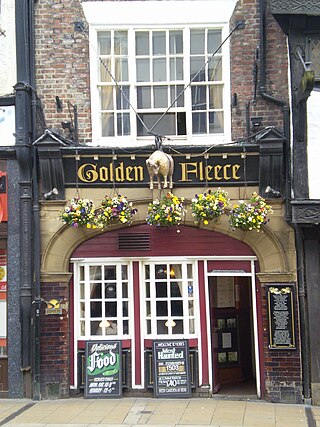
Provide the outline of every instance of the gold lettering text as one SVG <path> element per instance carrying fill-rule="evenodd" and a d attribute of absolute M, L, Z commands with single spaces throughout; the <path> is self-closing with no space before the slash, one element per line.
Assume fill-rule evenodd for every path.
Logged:
<path fill-rule="evenodd" d="M 81 181 L 89 183 L 94 182 L 98 179 L 98 174 L 96 170 L 97 169 L 97 165 L 96 165 L 88 163 L 87 164 L 83 164 L 83 165 L 79 167 L 78 172 L 78 176 Z"/>

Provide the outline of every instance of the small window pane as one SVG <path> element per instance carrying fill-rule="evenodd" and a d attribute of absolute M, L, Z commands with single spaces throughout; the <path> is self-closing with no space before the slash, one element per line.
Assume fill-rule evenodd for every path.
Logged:
<path fill-rule="evenodd" d="M 90 266 L 89 272 L 90 276 L 90 280 L 101 280 L 101 266 Z"/>
<path fill-rule="evenodd" d="M 165 320 L 158 320 L 157 323 L 157 334 L 169 334 L 168 329 L 165 325 Z"/>
<path fill-rule="evenodd" d="M 98 317 L 102 317 L 102 303 L 100 302 L 91 302 L 90 305 L 90 316 L 93 318 Z"/>
<path fill-rule="evenodd" d="M 157 298 L 162 297 L 167 297 L 167 283 L 165 282 L 159 282 L 161 283 L 156 283 L 156 296 Z"/>
<path fill-rule="evenodd" d="M 220 86 L 213 86 L 209 87 L 209 108 L 212 109 L 222 109 L 223 107 L 223 88 L 220 84 Z"/>
<path fill-rule="evenodd" d="M 190 334 L 194 334 L 195 332 L 195 323 L 194 319 L 190 319 L 189 322 L 189 332 Z"/>
<path fill-rule="evenodd" d="M 154 82 L 161 81 L 165 81 L 167 80 L 166 71 L 166 59 L 164 58 L 162 59 L 154 59 L 153 62 L 153 80 Z"/>
<path fill-rule="evenodd" d="M 108 30 L 108 32 L 102 32 L 98 34 L 98 42 L 99 40 L 98 46 L 99 54 L 102 55 L 110 55 L 111 53 L 111 34 Z"/>
<path fill-rule="evenodd" d="M 166 301 L 157 301 L 156 304 L 156 316 L 167 316 L 168 314 L 168 305 Z"/>
<path fill-rule="evenodd" d="M 130 135 L 130 117 L 129 113 L 118 113 L 117 116 L 117 132 L 118 136 L 121 136 Z"/>
<path fill-rule="evenodd" d="M 183 320 L 174 320 L 175 324 L 175 325 L 172 329 L 172 334 L 182 334 L 183 332 Z"/>
<path fill-rule="evenodd" d="M 119 88 L 117 88 L 116 94 L 116 98 L 117 110 L 126 110 L 130 108 L 129 103 L 130 99 L 129 88 L 128 86 L 123 86 Z"/>
<path fill-rule="evenodd" d="M 117 297 L 116 286 L 116 284 L 109 283 L 105 285 L 105 297 L 106 299 L 115 298 Z"/>
<path fill-rule="evenodd" d="M 126 283 L 122 283 L 122 298 L 128 298 L 128 284 Z"/>
<path fill-rule="evenodd" d="M 211 54 L 215 53 L 220 45 L 221 43 L 221 31 L 219 30 L 208 30 L 208 53 Z M 221 47 L 218 52 L 221 53 Z"/>
<path fill-rule="evenodd" d="M 106 113 L 102 113 L 101 116 L 101 132 L 103 137 L 107 137 L 114 136 L 114 114 Z"/>
<path fill-rule="evenodd" d="M 79 315 L 80 313 L 80 318 L 84 318 L 85 316 L 85 304 L 86 303 L 82 302 L 80 304 L 80 311 Z"/>
<path fill-rule="evenodd" d="M 140 82 L 149 82 L 150 80 L 150 63 L 149 59 L 137 59 L 136 63 L 137 69 L 137 81 Z"/>
<path fill-rule="evenodd" d="M 109 320 L 109 325 L 105 325 L 105 335 L 115 335 L 117 334 L 118 324 L 117 326 L 117 321 L 113 320 Z"/>
<path fill-rule="evenodd" d="M 113 100 L 113 88 L 110 86 L 103 86 L 105 87 L 101 87 L 100 93 L 101 103 L 101 109 L 104 110 L 112 110 L 114 109 Z"/>
<path fill-rule="evenodd" d="M 83 336 L 85 335 L 85 321 L 82 321 L 81 319 L 80 324 L 80 335 Z"/>
<path fill-rule="evenodd" d="M 207 87 L 205 86 L 192 86 L 192 110 L 206 110 L 207 108 L 207 101 L 206 97 L 207 93 Z"/>
<path fill-rule="evenodd" d="M 115 58 L 115 79 L 119 82 L 124 81 L 128 81 L 129 77 L 128 76 L 128 60 L 125 58 Z"/>
<path fill-rule="evenodd" d="M 146 323 L 147 327 L 147 334 L 150 335 L 151 333 L 151 321 L 149 320 L 148 319 Z"/>
<path fill-rule="evenodd" d="M 105 305 L 105 317 L 116 317 L 117 315 L 117 303 L 115 302 L 106 302 Z"/>
<path fill-rule="evenodd" d="M 172 282 L 170 285 L 170 296 L 174 298 L 178 298 L 183 296 L 183 291 L 182 282 L 178 283 L 176 282 Z"/>
<path fill-rule="evenodd" d="M 171 301 L 171 315 L 174 316 L 183 316 L 183 302 L 181 301 Z"/>
<path fill-rule="evenodd" d="M 188 306 L 189 316 L 194 316 L 194 303 L 191 299 L 188 303 Z"/>
<path fill-rule="evenodd" d="M 123 333 L 124 335 L 128 335 L 129 333 L 129 322 L 128 320 L 124 320 L 123 323 Z"/>
<path fill-rule="evenodd" d="M 169 36 L 169 48 L 170 54 L 182 54 L 183 52 L 183 35 L 182 31 L 170 31 Z"/>
<path fill-rule="evenodd" d="M 193 268 L 192 264 L 187 264 L 187 278 L 189 279 L 193 278 Z"/>
<path fill-rule="evenodd" d="M 205 81 L 205 66 L 204 68 L 205 62 L 205 57 L 195 57 L 190 59 L 190 80 L 197 82 L 198 81 Z"/>
<path fill-rule="evenodd" d="M 146 280 L 150 279 L 150 267 L 151 266 L 147 265 L 145 267 L 145 279 L 148 279 Z"/>
<path fill-rule="evenodd" d="M 220 57 L 216 58 L 213 58 L 210 62 L 209 60 L 208 69 L 208 77 L 209 81 L 222 81 L 222 58 Z"/>
<path fill-rule="evenodd" d="M 155 86 L 154 89 L 154 107 L 157 108 L 164 108 L 168 107 L 168 101 L 167 86 Z"/>
<path fill-rule="evenodd" d="M 101 321 L 93 321 L 91 322 L 90 323 L 90 334 L 93 335 L 102 335 L 102 328 L 98 325 L 100 325 Z"/>
<path fill-rule="evenodd" d="M 182 268 L 181 264 L 171 264 L 170 267 L 170 278 L 181 279 L 182 277 Z"/>
<path fill-rule="evenodd" d="M 167 270 L 166 272 L 167 266 L 165 264 L 155 265 L 155 278 L 158 279 L 162 279 L 167 278 Z"/>
<path fill-rule="evenodd" d="M 147 281 L 145 285 L 146 287 L 146 297 L 149 298 L 150 298 L 150 283 L 148 282 Z"/>
<path fill-rule="evenodd" d="M 102 58 L 102 62 L 100 62 L 100 66 L 99 68 L 100 72 L 99 79 L 101 82 L 111 82 L 112 80 L 111 75 L 110 77 L 111 67 L 111 58 Z"/>
<path fill-rule="evenodd" d="M 206 113 L 193 113 L 192 116 L 192 125 L 193 133 L 196 134 L 202 134 L 207 133 L 207 117 Z"/>
<path fill-rule="evenodd" d="M 223 112 L 210 112 L 209 115 L 209 132 L 212 133 L 222 133 L 223 131 Z"/>
<path fill-rule="evenodd" d="M 84 299 L 85 297 L 85 292 L 84 283 L 80 283 L 79 286 L 79 295 L 80 299 Z"/>
<path fill-rule="evenodd" d="M 151 315 L 151 303 L 150 301 L 146 301 L 146 313 L 147 317 L 150 317 Z"/>
<path fill-rule="evenodd" d="M 80 266 L 79 270 L 80 274 L 80 281 L 83 281 L 84 279 L 84 266 Z"/>
<path fill-rule="evenodd" d="M 158 54 L 164 55 L 166 52 L 166 33 L 163 31 L 155 31 L 157 32 L 153 32 L 152 38 L 153 46 L 153 55 L 160 55 Z"/>
<path fill-rule="evenodd" d="M 188 295 L 189 297 L 193 297 L 194 295 L 194 288 L 192 282 L 188 282 Z"/>
<path fill-rule="evenodd" d="M 128 53 L 127 34 L 127 32 L 125 31 L 115 31 L 114 36 L 114 51 L 115 55 L 127 55 Z"/>
<path fill-rule="evenodd" d="M 183 80 L 183 59 L 181 58 L 170 58 L 170 80 L 172 81 L 179 80 Z"/>
<path fill-rule="evenodd" d="M 137 87 L 137 105 L 138 109 L 146 109 L 151 108 L 151 87 L 147 86 L 143 86 L 141 87 Z"/>
<path fill-rule="evenodd" d="M 184 91 L 183 93 L 184 88 L 183 85 L 175 85 L 170 87 L 171 98 L 170 103 L 172 104 L 175 100 L 173 107 L 183 107 L 184 105 Z"/>
<path fill-rule="evenodd" d="M 128 302 L 123 302 L 122 305 L 123 312 L 122 313 L 123 317 L 128 317 Z"/>
<path fill-rule="evenodd" d="M 140 116 L 143 121 L 148 129 L 152 128 L 153 132 L 157 133 L 160 135 L 176 135 L 177 131 L 177 118 L 175 114 L 166 113 L 166 115 L 158 114 L 152 114 L 146 113 L 148 114 L 140 114 Z M 137 119 L 138 136 L 148 136 L 149 134 L 139 120 Z M 158 125 L 154 126 L 157 121 Z M 158 121 L 161 116 L 161 119 L 158 123 Z"/>
<path fill-rule="evenodd" d="M 105 280 L 116 280 L 116 267 L 115 265 L 111 265 L 109 266 L 105 266 L 104 272 L 105 278 Z"/>
<path fill-rule="evenodd" d="M 205 53 L 205 30 L 199 30 L 201 29 L 197 30 L 192 30 L 191 33 L 190 48 L 191 54 L 200 54 Z"/>
<path fill-rule="evenodd" d="M 149 32 L 143 31 L 145 32 L 139 32 L 139 31 L 135 33 L 136 39 L 136 55 L 149 55 Z"/>
<path fill-rule="evenodd" d="M 93 299 L 101 299 L 102 297 L 102 287 L 100 283 L 98 284 L 91 284 L 90 287 L 90 298 Z"/>

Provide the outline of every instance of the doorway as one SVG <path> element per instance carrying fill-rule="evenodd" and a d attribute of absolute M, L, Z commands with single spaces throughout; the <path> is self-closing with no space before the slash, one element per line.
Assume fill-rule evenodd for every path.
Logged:
<path fill-rule="evenodd" d="M 208 278 L 209 288 L 211 332 L 212 357 L 213 393 L 218 393 L 223 395 L 252 396 L 257 396 L 254 338 L 252 293 L 251 288 L 251 277 L 224 276 L 212 276 Z"/>

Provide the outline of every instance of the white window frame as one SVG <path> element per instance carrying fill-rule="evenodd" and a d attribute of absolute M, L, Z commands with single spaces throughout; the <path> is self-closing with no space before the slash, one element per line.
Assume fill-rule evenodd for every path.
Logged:
<path fill-rule="evenodd" d="M 124 2 L 98 1 L 90 1 L 81 3 L 89 26 L 90 52 L 91 86 L 92 130 L 92 146 L 116 146 L 128 147 L 149 145 L 155 141 L 153 136 L 136 137 L 136 120 L 131 120 L 131 136 L 101 137 L 101 130 L 98 84 L 97 61 L 98 50 L 97 41 L 97 32 L 111 29 L 122 30 L 128 30 L 128 37 L 129 43 L 133 43 L 132 31 L 140 29 L 164 29 L 201 28 L 221 29 L 223 41 L 229 34 L 229 20 L 237 0 L 200 0 L 196 1 L 188 0 L 183 2 L 174 0 L 164 2 L 152 1 L 128 1 Z M 224 43 L 222 60 L 223 80 L 224 134 L 214 134 L 192 135 L 190 132 L 182 136 L 170 136 L 169 145 L 187 144 L 192 145 L 205 145 L 224 144 L 231 141 L 230 77 L 229 42 Z M 187 130 L 191 130 L 191 99 L 185 103 Z M 134 107 L 136 104 L 135 93 L 131 93 L 130 101 Z M 185 69 L 185 82 L 190 74 L 188 65 Z M 135 70 L 135 64 L 129 62 L 129 69 Z M 133 86 L 136 81 L 131 80 L 129 72 L 129 85 Z M 185 35 L 184 43 L 187 50 L 189 43 Z M 131 109 L 131 118 L 134 113 Z"/>

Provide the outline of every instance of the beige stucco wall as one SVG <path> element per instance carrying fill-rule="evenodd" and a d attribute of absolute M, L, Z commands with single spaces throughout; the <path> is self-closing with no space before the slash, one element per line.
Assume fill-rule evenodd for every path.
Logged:
<path fill-rule="evenodd" d="M 284 218 L 284 204 L 282 200 L 275 199 L 270 202 L 275 213 L 270 216 L 270 220 L 259 233 L 255 231 L 232 230 L 228 223 L 228 219 L 225 214 L 219 223 L 213 222 L 206 226 L 201 225 L 201 227 L 228 235 L 245 243 L 251 247 L 257 256 L 260 268 L 259 279 L 263 282 L 284 282 L 296 280 L 296 270 L 294 232 L 293 228 L 287 224 Z M 57 201 L 46 201 L 41 203 L 40 217 L 41 225 L 42 263 L 41 271 L 43 280 L 50 281 L 66 281 L 70 279 L 69 268 L 69 259 L 76 247 L 93 236 L 103 232 L 99 230 L 89 230 L 81 228 L 75 229 L 64 225 L 58 220 L 59 212 L 63 209 L 67 202 Z M 159 196 L 159 191 L 142 188 L 131 189 L 119 189 L 120 194 L 126 196 L 139 211 L 134 218 L 133 225 L 144 224 L 147 211 L 148 203 Z M 252 192 L 259 189 L 252 187 L 225 188 L 228 193 L 231 205 L 241 199 L 245 199 L 251 196 Z M 83 198 L 91 198 L 97 207 L 104 196 L 111 193 L 111 189 L 97 189 L 86 188 L 79 190 L 79 196 Z M 204 192 L 204 188 L 178 188 L 173 190 L 174 194 L 185 199 L 187 204 L 196 193 Z M 195 226 L 189 207 L 187 205 L 187 213 L 184 224 L 190 226 Z M 76 189 L 66 189 L 66 199 L 68 200 L 76 196 Z"/>

